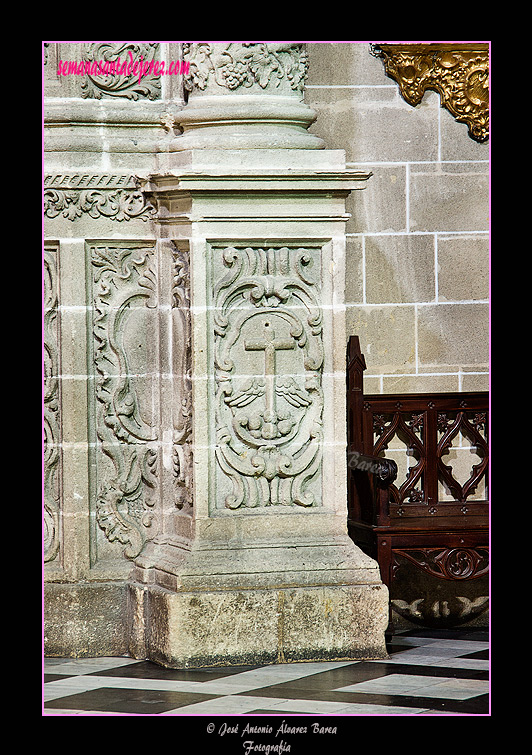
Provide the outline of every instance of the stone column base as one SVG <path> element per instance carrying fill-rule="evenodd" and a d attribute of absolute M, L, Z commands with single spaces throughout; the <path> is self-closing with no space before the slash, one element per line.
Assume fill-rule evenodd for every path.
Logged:
<path fill-rule="evenodd" d="M 173 592 L 159 586 L 130 583 L 131 610 L 136 619 L 131 641 L 130 654 L 134 657 L 147 659 L 171 668 L 189 668 L 213 666 L 270 664 L 309 661 L 331 661 L 357 659 L 379 659 L 387 657 L 384 634 L 388 619 L 388 590 L 383 584 L 291 587 L 284 589 L 238 589 Z"/>

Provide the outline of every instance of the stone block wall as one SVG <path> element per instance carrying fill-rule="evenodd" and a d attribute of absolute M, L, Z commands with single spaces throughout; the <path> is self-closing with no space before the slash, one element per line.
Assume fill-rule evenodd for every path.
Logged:
<path fill-rule="evenodd" d="M 489 281 L 489 143 L 480 144 L 470 138 L 466 124 L 456 122 L 451 114 L 440 106 L 440 95 L 429 91 L 415 108 L 404 100 L 395 81 L 386 76 L 382 61 L 371 54 L 370 42 L 312 43 L 307 46 L 310 64 L 305 100 L 319 115 L 311 131 L 323 139 L 326 147 L 342 145 L 349 167 L 373 172 L 365 191 L 355 204 L 349 198 L 346 208 L 353 214 L 347 225 L 347 257 L 346 294 L 348 334 L 357 334 L 366 358 L 365 389 L 367 393 L 475 391 L 488 389 Z"/>

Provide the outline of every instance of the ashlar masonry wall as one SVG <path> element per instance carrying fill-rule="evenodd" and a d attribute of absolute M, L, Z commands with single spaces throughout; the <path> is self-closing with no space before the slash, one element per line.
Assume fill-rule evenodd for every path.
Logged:
<path fill-rule="evenodd" d="M 370 42 L 308 43 L 310 65 L 305 100 L 319 115 L 311 130 L 325 141 L 325 146 L 343 144 L 348 167 L 372 171 L 366 191 L 356 204 L 348 199 L 347 250 L 346 294 L 348 334 L 358 334 L 368 367 L 365 374 L 366 393 L 475 391 L 488 389 L 489 329 L 489 143 L 478 143 L 469 137 L 467 127 L 441 107 L 439 93 L 427 91 L 420 105 L 413 107 L 402 98 L 397 83 L 386 75 L 382 60 L 372 55 Z"/>

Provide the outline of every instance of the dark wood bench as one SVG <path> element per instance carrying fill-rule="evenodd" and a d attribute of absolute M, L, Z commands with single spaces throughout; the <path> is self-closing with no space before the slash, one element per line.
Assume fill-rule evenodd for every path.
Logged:
<path fill-rule="evenodd" d="M 351 537 L 360 548 L 379 562 L 382 580 L 390 590 L 399 568 L 405 560 L 428 574 L 443 580 L 473 580 L 487 573 L 489 561 L 489 497 L 487 487 L 489 452 L 488 440 L 489 394 L 485 392 L 423 394 L 363 395 L 363 373 L 366 367 L 357 336 L 349 339 L 347 364 L 348 450 L 348 530 Z M 462 462 L 475 460 L 464 480 L 463 468 L 461 481 L 446 456 L 450 452 L 461 454 Z M 407 469 L 398 467 L 392 456 L 400 456 L 412 462 Z M 393 632 L 391 608 L 388 634 Z"/>

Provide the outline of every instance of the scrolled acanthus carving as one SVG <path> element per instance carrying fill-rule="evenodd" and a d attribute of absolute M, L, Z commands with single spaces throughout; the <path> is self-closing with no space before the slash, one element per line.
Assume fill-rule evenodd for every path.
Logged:
<path fill-rule="evenodd" d="M 83 54 L 83 62 L 89 66 L 93 64 L 103 68 L 103 72 L 88 73 L 81 85 L 81 97 L 86 98 L 100 99 L 104 97 L 119 97 L 135 100 L 142 98 L 153 100 L 160 98 L 161 86 L 160 76 L 148 72 L 135 76 L 125 72 L 128 66 L 132 69 L 135 64 L 140 65 L 147 70 L 150 63 L 154 62 L 159 51 L 159 43 L 109 43 L 95 42 L 88 45 Z M 115 70 L 120 64 L 120 70 Z"/>
<path fill-rule="evenodd" d="M 147 201 L 136 177 L 128 175 L 94 174 L 61 174 L 45 176 L 44 185 L 44 215 L 49 218 L 60 216 L 73 221 L 85 214 L 95 219 L 103 217 L 116 221 L 127 221 L 137 218 L 146 221 L 153 218 L 157 209 Z"/>
<path fill-rule="evenodd" d="M 61 478 L 60 433 L 60 390 L 58 376 L 59 349 L 57 328 L 58 310 L 58 287 L 57 283 L 58 271 L 58 248 L 46 248 L 44 254 L 43 278 L 44 288 L 43 343 L 44 369 L 44 461 L 43 465 L 44 473 L 43 529 L 44 539 L 44 562 L 54 561 L 59 552 L 60 484 Z"/>
<path fill-rule="evenodd" d="M 117 541 L 125 545 L 124 556 L 134 559 L 140 552 L 146 539 L 146 528 L 151 526 L 153 518 L 151 511 L 154 503 L 149 494 L 156 486 L 157 464 L 157 437 L 154 429 L 144 422 L 129 365 L 128 354 L 123 342 L 125 323 L 132 310 L 140 304 L 153 309 L 156 305 L 156 281 L 153 266 L 154 247 L 106 246 L 90 247 L 93 284 L 93 309 L 94 361 L 96 369 L 95 390 L 97 403 L 96 430 L 101 451 L 114 463 L 114 474 L 103 476 L 97 493 L 96 512 L 97 522 L 110 542 Z"/>
<path fill-rule="evenodd" d="M 371 53 L 383 60 L 386 74 L 397 82 L 402 96 L 409 105 L 416 106 L 421 102 L 426 90 L 434 90 L 440 94 L 442 106 L 446 108 L 458 122 L 467 124 L 471 139 L 481 143 L 489 139 L 489 47 L 487 43 L 446 43 L 406 44 L 375 44 L 371 46 Z"/>

